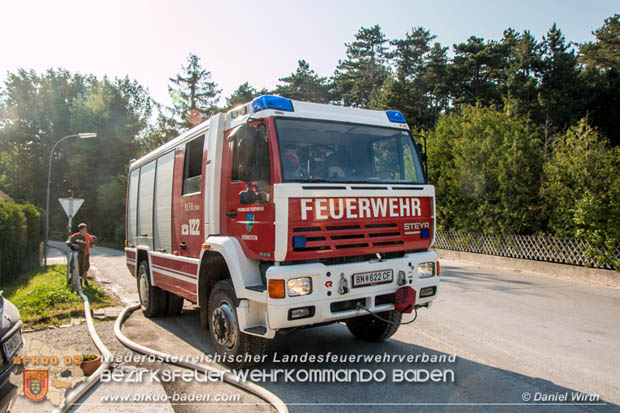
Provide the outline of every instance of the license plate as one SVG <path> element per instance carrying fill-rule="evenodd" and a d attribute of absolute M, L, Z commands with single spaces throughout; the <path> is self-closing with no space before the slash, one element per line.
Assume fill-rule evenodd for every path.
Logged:
<path fill-rule="evenodd" d="M 22 347 L 23 343 L 22 337 L 21 330 L 18 330 L 8 341 L 4 343 L 3 348 L 4 346 L 4 351 L 7 356 L 7 359 L 11 359 L 20 348 Z"/>
<path fill-rule="evenodd" d="M 352 274 L 352 287 L 361 287 L 380 284 L 393 282 L 393 270 L 384 270 L 371 272 Z"/>

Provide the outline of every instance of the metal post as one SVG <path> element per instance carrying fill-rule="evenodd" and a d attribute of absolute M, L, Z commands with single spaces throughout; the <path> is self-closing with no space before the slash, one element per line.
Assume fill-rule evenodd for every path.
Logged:
<path fill-rule="evenodd" d="M 44 255 L 44 265 L 47 266 L 47 255 L 48 237 L 49 215 L 49 208 L 50 188 L 51 166 L 52 159 L 54 151 L 57 145 L 66 139 L 73 137 L 87 138 L 96 137 L 96 133 L 80 133 L 66 136 L 57 141 L 53 146 L 50 152 L 48 166 L 47 189 L 46 203 L 45 226 L 45 232 Z"/>

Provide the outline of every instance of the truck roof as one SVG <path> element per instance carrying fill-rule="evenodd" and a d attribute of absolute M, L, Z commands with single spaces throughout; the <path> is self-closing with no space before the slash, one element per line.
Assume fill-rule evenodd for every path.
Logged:
<path fill-rule="evenodd" d="M 249 116 L 256 118 L 264 118 L 274 116 L 334 121 L 410 130 L 401 113 L 394 111 L 383 111 L 357 108 L 328 104 L 314 103 L 288 99 L 278 96 L 264 95 L 256 98 L 251 102 L 237 106 L 225 113 L 219 113 L 147 154 L 137 160 L 132 160 L 130 164 L 130 170 L 142 165 L 207 131 L 213 119 L 225 115 L 225 131 L 245 122 Z"/>

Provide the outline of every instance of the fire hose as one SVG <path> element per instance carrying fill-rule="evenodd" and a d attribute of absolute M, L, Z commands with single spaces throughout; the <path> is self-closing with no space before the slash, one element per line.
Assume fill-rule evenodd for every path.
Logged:
<path fill-rule="evenodd" d="M 92 375 L 88 376 L 87 380 L 75 389 L 68 393 L 64 405 L 60 408 L 54 408 L 53 413 L 63 413 L 68 410 L 71 406 L 80 400 L 84 394 L 90 390 L 99 380 L 100 375 L 110 366 L 112 358 L 112 354 L 102 342 L 95 329 L 91 314 L 89 301 L 87 297 L 83 292 L 78 278 L 77 283 L 74 277 L 79 277 L 77 251 L 73 251 L 72 270 L 72 285 L 76 286 L 79 294 L 84 303 L 84 311 L 89 333 L 95 345 L 102 355 L 104 360 L 101 365 Z"/>
<path fill-rule="evenodd" d="M 114 327 L 114 332 L 118 340 L 130 349 L 146 355 L 151 355 L 164 362 L 204 373 L 221 375 L 226 382 L 255 395 L 269 403 L 280 413 L 289 413 L 286 404 L 274 394 L 266 389 L 254 383 L 241 381 L 234 375 L 227 371 L 202 364 L 186 361 L 181 358 L 158 351 L 136 343 L 125 336 L 121 330 L 122 325 L 128 314 L 140 308 L 139 304 L 126 306 L 117 318 Z M 102 342 L 95 329 L 90 310 L 89 300 L 83 292 L 79 281 L 72 280 L 78 292 L 84 303 L 84 310 L 89 332 L 95 345 L 102 355 L 103 363 L 92 375 L 88 376 L 87 380 L 68 394 L 62 408 L 54 408 L 53 413 L 63 413 L 80 400 L 99 380 L 102 373 L 108 369 L 113 359 L 113 355 Z M 79 276 L 77 257 L 73 256 L 73 277 Z M 73 255 L 77 255 L 77 251 L 73 251 Z"/>
<path fill-rule="evenodd" d="M 114 330 L 117 339 L 126 346 L 135 351 L 147 355 L 152 355 L 165 362 L 197 371 L 205 374 L 214 373 L 222 376 L 224 381 L 249 392 L 257 396 L 271 404 L 279 413 L 286 413 L 288 410 L 284 402 L 274 394 L 262 387 L 250 382 L 245 382 L 239 381 L 237 377 L 226 370 L 222 370 L 202 364 L 183 360 L 179 360 L 179 358 L 141 345 L 129 339 L 122 333 L 121 328 L 122 324 L 128 313 L 140 308 L 139 304 L 125 307 L 116 320 Z"/>

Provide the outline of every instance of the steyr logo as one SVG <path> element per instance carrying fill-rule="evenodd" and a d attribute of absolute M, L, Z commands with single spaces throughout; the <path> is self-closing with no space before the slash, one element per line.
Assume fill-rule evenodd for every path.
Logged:
<path fill-rule="evenodd" d="M 255 220 L 255 214 L 253 213 L 246 213 L 245 227 L 248 232 L 251 232 L 253 228 Z"/>

